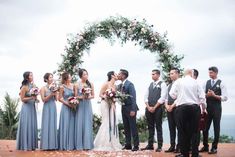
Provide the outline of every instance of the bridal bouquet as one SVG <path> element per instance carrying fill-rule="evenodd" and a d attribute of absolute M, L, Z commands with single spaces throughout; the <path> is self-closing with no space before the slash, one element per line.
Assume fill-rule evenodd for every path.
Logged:
<path fill-rule="evenodd" d="M 55 92 L 59 90 L 59 85 L 55 82 L 53 82 L 53 83 L 49 85 L 49 89 L 51 92 Z"/>
<path fill-rule="evenodd" d="M 115 103 L 116 101 L 116 92 L 111 89 L 107 89 L 105 93 L 106 97 L 107 100 L 109 104 Z"/>
<path fill-rule="evenodd" d="M 38 87 L 34 87 L 29 90 L 31 91 L 29 91 L 31 96 L 35 96 L 39 95 L 39 88 Z"/>
<path fill-rule="evenodd" d="M 91 95 L 92 89 L 90 87 L 84 86 L 84 88 L 82 88 L 82 94 L 83 94 L 85 98 L 87 98 Z"/>
<path fill-rule="evenodd" d="M 118 101 L 119 101 L 121 105 L 124 105 L 124 101 L 130 97 L 133 97 L 131 95 L 127 94 L 126 94 L 122 92 L 117 91 L 116 93 L 116 97 Z"/>
<path fill-rule="evenodd" d="M 76 111 L 76 108 L 79 103 L 79 100 L 75 97 L 70 97 L 69 96 L 68 101 L 70 105 L 72 110 L 75 111 Z"/>

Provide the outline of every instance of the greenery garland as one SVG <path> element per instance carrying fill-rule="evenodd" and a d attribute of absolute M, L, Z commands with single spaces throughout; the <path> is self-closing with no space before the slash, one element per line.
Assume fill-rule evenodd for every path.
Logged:
<path fill-rule="evenodd" d="M 73 81 L 77 80 L 77 72 L 78 68 L 83 62 L 82 58 L 84 54 L 84 51 L 89 51 L 91 44 L 95 43 L 96 38 L 102 37 L 108 39 L 112 45 L 118 38 L 122 45 L 128 41 L 134 41 L 135 45 L 139 45 L 143 50 L 148 50 L 152 53 L 156 54 L 157 62 L 159 62 L 163 72 L 162 76 L 164 81 L 169 81 L 168 75 L 170 68 L 174 67 L 178 67 L 180 70 L 180 62 L 183 58 L 183 56 L 174 54 L 170 51 L 170 47 L 167 40 L 166 33 L 162 36 L 157 32 L 153 30 L 153 25 L 147 24 L 146 20 L 138 21 L 135 19 L 133 20 L 120 16 L 116 17 L 110 17 L 102 21 L 97 23 L 89 24 L 85 27 L 84 32 L 74 35 L 72 35 L 67 39 L 68 43 L 65 49 L 65 54 L 61 54 L 63 59 L 57 71 L 60 74 L 65 71 L 69 72 L 73 78 Z"/>

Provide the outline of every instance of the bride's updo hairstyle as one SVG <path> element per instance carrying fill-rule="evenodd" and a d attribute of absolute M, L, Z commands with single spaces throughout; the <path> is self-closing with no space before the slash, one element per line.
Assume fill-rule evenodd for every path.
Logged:
<path fill-rule="evenodd" d="M 113 75 L 114 75 L 114 71 L 111 71 L 107 73 L 108 79 L 109 82 L 111 80 Z"/>

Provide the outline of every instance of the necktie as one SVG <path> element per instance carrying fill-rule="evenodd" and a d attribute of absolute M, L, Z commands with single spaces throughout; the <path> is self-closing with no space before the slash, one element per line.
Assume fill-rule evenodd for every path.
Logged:
<path fill-rule="evenodd" d="M 212 84 L 211 82 L 212 88 L 214 86 L 215 82 L 215 80 L 212 80 Z"/>
<path fill-rule="evenodd" d="M 120 91 L 123 92 L 123 83 L 121 83 L 120 86 Z"/>
<path fill-rule="evenodd" d="M 153 84 L 153 87 L 154 89 L 157 85 L 155 81 Z"/>

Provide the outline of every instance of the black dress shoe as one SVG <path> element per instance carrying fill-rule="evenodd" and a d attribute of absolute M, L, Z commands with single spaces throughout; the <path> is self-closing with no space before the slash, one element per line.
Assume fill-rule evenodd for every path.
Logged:
<path fill-rule="evenodd" d="M 171 146 L 168 150 L 164 151 L 167 153 L 174 152 L 175 151 L 175 147 Z"/>
<path fill-rule="evenodd" d="M 180 150 L 178 146 L 174 151 L 174 153 L 180 153 Z"/>
<path fill-rule="evenodd" d="M 204 147 L 206 146 L 202 147 L 199 151 L 200 152 L 208 152 L 209 151 L 208 147 Z"/>
<path fill-rule="evenodd" d="M 125 145 L 122 149 L 123 150 L 131 150 L 133 148 L 130 146 Z"/>
<path fill-rule="evenodd" d="M 141 150 L 154 150 L 154 147 L 150 145 L 148 145 L 144 148 L 141 148 Z"/>
<path fill-rule="evenodd" d="M 216 154 L 217 153 L 217 149 L 213 148 L 207 153 L 210 154 Z"/>
<path fill-rule="evenodd" d="M 132 148 L 132 151 L 138 151 L 139 149 L 140 148 L 136 146 Z"/>
<path fill-rule="evenodd" d="M 174 156 L 176 157 L 184 157 L 183 154 L 178 154 L 176 155 Z"/>
<path fill-rule="evenodd" d="M 161 150 L 163 149 L 159 147 L 154 151 L 159 152 L 163 151 Z"/>

